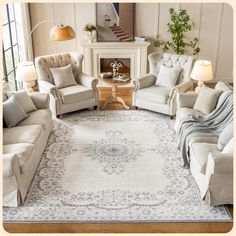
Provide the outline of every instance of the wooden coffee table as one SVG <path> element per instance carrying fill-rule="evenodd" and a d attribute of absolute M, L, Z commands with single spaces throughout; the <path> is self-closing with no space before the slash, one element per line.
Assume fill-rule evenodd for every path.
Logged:
<path fill-rule="evenodd" d="M 104 103 L 101 107 L 100 109 L 105 109 L 109 103 L 121 103 L 125 109 L 130 109 L 129 106 L 126 105 L 125 102 L 122 97 L 117 96 L 118 90 L 118 86 L 125 85 L 126 85 L 130 83 L 130 81 L 125 82 L 121 82 L 111 79 L 107 79 L 99 78 L 99 80 L 103 82 L 112 86 L 112 95 L 106 98 L 105 102 Z"/>

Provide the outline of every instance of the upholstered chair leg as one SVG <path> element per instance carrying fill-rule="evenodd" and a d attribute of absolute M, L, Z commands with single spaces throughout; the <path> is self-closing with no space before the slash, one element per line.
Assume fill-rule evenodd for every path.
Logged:
<path fill-rule="evenodd" d="M 170 118 L 172 121 L 174 119 L 175 115 L 171 115 Z"/>
<path fill-rule="evenodd" d="M 97 106 L 94 106 L 94 110 L 97 110 Z"/>
<path fill-rule="evenodd" d="M 134 106 L 135 110 L 138 110 L 138 107 L 136 106 Z"/>

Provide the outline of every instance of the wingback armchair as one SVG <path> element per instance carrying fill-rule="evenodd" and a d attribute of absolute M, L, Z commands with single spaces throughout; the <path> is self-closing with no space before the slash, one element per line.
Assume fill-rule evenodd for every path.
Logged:
<path fill-rule="evenodd" d="M 83 55 L 73 52 L 68 53 L 64 53 L 44 56 L 37 57 L 35 60 L 36 70 L 39 78 L 38 79 L 39 88 L 40 92 L 47 92 L 50 96 L 50 108 L 53 113 L 58 116 L 65 113 L 91 107 L 97 107 L 98 103 L 98 96 L 96 86 L 98 82 L 95 78 L 89 76 L 82 72 L 82 67 Z M 54 83 L 53 77 L 51 73 L 50 68 L 54 68 L 63 67 L 70 64 L 72 66 L 72 70 L 77 84 L 75 85 L 63 88 L 58 88 Z"/>
<path fill-rule="evenodd" d="M 176 97 L 179 92 L 183 93 L 189 90 L 193 87 L 193 82 L 190 78 L 191 68 L 192 70 L 193 57 L 184 55 L 180 55 L 167 53 L 153 53 L 148 56 L 150 70 L 149 74 L 133 80 L 134 86 L 133 102 L 133 106 L 142 108 L 158 112 L 169 115 L 172 117 L 176 114 L 177 101 Z M 157 86 L 155 85 L 159 70 L 162 64 L 168 67 L 173 67 L 177 69 L 181 68 L 182 69 L 179 75 L 175 86 L 171 88 L 162 86 Z"/>

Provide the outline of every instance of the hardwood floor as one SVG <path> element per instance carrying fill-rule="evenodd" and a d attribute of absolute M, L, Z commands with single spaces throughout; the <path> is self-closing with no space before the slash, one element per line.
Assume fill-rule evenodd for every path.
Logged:
<path fill-rule="evenodd" d="M 233 223 L 223 222 L 212 222 L 200 223 L 196 222 L 186 223 L 176 223 L 170 222 L 172 223 L 4 223 L 3 226 L 6 231 L 12 233 L 225 233 L 230 231 L 233 227 Z M 126 101 L 127 105 L 131 107 L 132 101 L 132 90 L 127 88 L 119 90 L 119 95 Z M 102 105 L 106 97 L 111 94 L 111 89 L 99 89 L 99 93 L 100 105 Z M 122 105 L 117 103 L 113 103 L 108 105 L 107 109 L 123 109 Z M 233 206 L 229 204 L 228 208 L 233 217 Z"/>
<path fill-rule="evenodd" d="M 228 232 L 232 229 L 233 223 L 39 223 L 11 224 L 7 223 L 9 224 L 4 224 L 4 228 L 7 232 L 14 233 L 224 233 Z"/>

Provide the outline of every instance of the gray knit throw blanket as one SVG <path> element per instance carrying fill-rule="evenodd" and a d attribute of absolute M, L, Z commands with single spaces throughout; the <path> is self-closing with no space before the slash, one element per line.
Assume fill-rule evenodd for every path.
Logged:
<path fill-rule="evenodd" d="M 222 131 L 233 119 L 233 92 L 229 91 L 225 91 L 221 96 L 219 103 L 213 112 L 204 116 L 190 116 L 181 122 L 177 131 L 178 149 L 181 151 L 184 163 L 184 168 L 189 168 L 189 154 L 188 145 L 191 138 L 196 137 L 204 137 L 215 136 L 219 137 L 219 136 Z"/>

